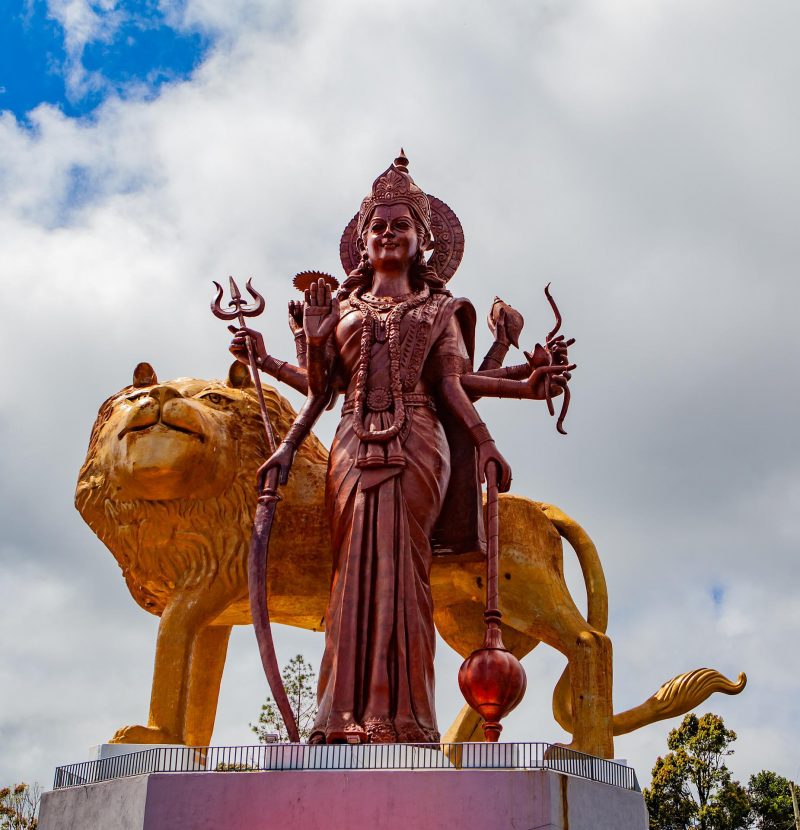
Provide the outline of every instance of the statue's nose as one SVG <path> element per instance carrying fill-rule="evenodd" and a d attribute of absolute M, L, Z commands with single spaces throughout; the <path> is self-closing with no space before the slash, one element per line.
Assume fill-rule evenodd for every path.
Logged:
<path fill-rule="evenodd" d="M 182 397 L 181 393 L 173 387 L 166 385 L 158 385 L 151 390 L 150 395 L 155 399 L 163 406 L 168 401 L 172 399 Z"/>

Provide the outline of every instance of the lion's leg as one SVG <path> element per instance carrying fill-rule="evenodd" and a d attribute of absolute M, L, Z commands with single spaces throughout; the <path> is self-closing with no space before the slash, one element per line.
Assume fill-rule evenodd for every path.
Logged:
<path fill-rule="evenodd" d="M 534 631 L 545 642 L 563 653 L 567 658 L 569 665 L 569 688 L 572 741 L 569 748 L 604 758 L 613 758 L 612 645 L 607 636 L 589 626 L 572 603 L 565 595 L 563 604 L 551 614 L 537 615 L 538 621 Z"/>
<path fill-rule="evenodd" d="M 231 601 L 224 586 L 213 585 L 198 591 L 177 591 L 170 599 L 162 615 L 158 630 L 148 726 L 129 726 L 118 730 L 111 742 L 119 743 L 166 744 L 186 744 L 185 737 L 191 655 L 198 635 Z"/>
<path fill-rule="evenodd" d="M 209 746 L 212 737 L 218 702 L 219 692 L 232 626 L 223 626 L 209 625 L 198 634 L 191 657 L 191 661 L 185 733 L 186 743 L 190 746 Z"/>
<path fill-rule="evenodd" d="M 574 642 L 572 654 L 569 658 L 573 720 L 573 739 L 572 748 L 604 758 L 614 758 L 613 727 L 612 669 L 612 647 L 610 639 L 603 633 L 588 628 L 580 632 Z"/>

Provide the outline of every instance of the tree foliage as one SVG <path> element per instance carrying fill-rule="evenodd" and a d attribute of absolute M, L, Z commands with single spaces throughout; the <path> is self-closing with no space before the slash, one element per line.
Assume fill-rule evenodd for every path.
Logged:
<path fill-rule="evenodd" d="M 789 781 L 785 778 L 772 771 L 764 770 L 751 776 L 748 783 L 748 789 L 753 815 L 753 826 L 759 830 L 788 830 L 794 827 L 794 814 Z"/>
<path fill-rule="evenodd" d="M 305 660 L 302 655 L 297 655 L 282 669 L 282 678 L 298 727 L 301 739 L 308 739 L 317 713 L 316 698 L 316 677 L 313 668 Z M 267 697 L 255 724 L 251 723 L 250 728 L 258 736 L 259 742 L 269 743 L 276 733 L 280 741 L 288 741 L 288 734 L 277 706 L 271 697 Z"/>
<path fill-rule="evenodd" d="M 693 713 L 685 716 L 680 726 L 668 733 L 668 755 L 658 758 L 652 772 L 651 788 L 645 788 L 644 795 L 650 815 L 650 830 L 745 830 L 749 825 L 751 813 L 748 792 L 733 778 L 724 760 L 734 752 L 730 745 L 736 740 L 736 733 L 726 728 L 721 717 L 710 713 L 699 717 Z"/>
<path fill-rule="evenodd" d="M 37 817 L 40 798 L 40 789 L 37 784 L 31 785 L 20 783 L 13 786 L 0 789 L 0 830 L 36 830 L 38 823 Z"/>

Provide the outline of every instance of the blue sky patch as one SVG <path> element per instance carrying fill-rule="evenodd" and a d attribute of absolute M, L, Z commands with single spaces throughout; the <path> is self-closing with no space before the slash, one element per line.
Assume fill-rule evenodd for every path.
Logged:
<path fill-rule="evenodd" d="M 709 590 L 715 608 L 720 609 L 723 603 L 725 595 L 725 588 L 718 584 L 711 586 L 710 591 Z"/>
<path fill-rule="evenodd" d="M 3 21 L 0 27 L 0 110 L 7 110 L 23 121 L 29 111 L 43 102 L 58 106 L 67 116 L 79 117 L 88 115 L 110 95 L 155 97 L 164 84 L 187 79 L 202 61 L 212 44 L 210 35 L 197 31 L 178 30 L 168 24 L 155 2 L 118 2 L 111 12 L 92 4 L 91 9 L 103 22 L 103 31 L 72 55 L 68 54 L 66 33 L 60 23 L 51 16 L 45 0 L 11 0 L 4 4 Z M 88 82 L 70 90 L 67 80 L 71 57 Z"/>

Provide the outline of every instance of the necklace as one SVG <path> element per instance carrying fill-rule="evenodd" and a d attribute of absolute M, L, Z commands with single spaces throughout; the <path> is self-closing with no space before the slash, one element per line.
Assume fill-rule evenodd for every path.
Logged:
<path fill-rule="evenodd" d="M 398 304 L 409 300 L 414 297 L 413 291 L 395 296 L 377 296 L 371 293 L 364 291 L 359 299 L 372 305 L 379 306 L 389 306 Z"/>
<path fill-rule="evenodd" d="M 399 352 L 400 324 L 405 313 L 425 302 L 431 294 L 427 286 L 421 291 L 400 302 L 391 309 L 385 322 L 388 342 L 390 367 L 390 387 L 394 412 L 392 424 L 387 428 L 379 430 L 366 430 L 364 422 L 364 412 L 367 396 L 367 383 L 376 328 L 382 324 L 379 312 L 362 299 L 363 289 L 354 291 L 350 296 L 350 303 L 363 314 L 361 344 L 354 400 L 353 429 L 360 441 L 377 442 L 386 442 L 398 435 L 405 421 L 405 411 L 400 373 L 400 356 Z"/>

